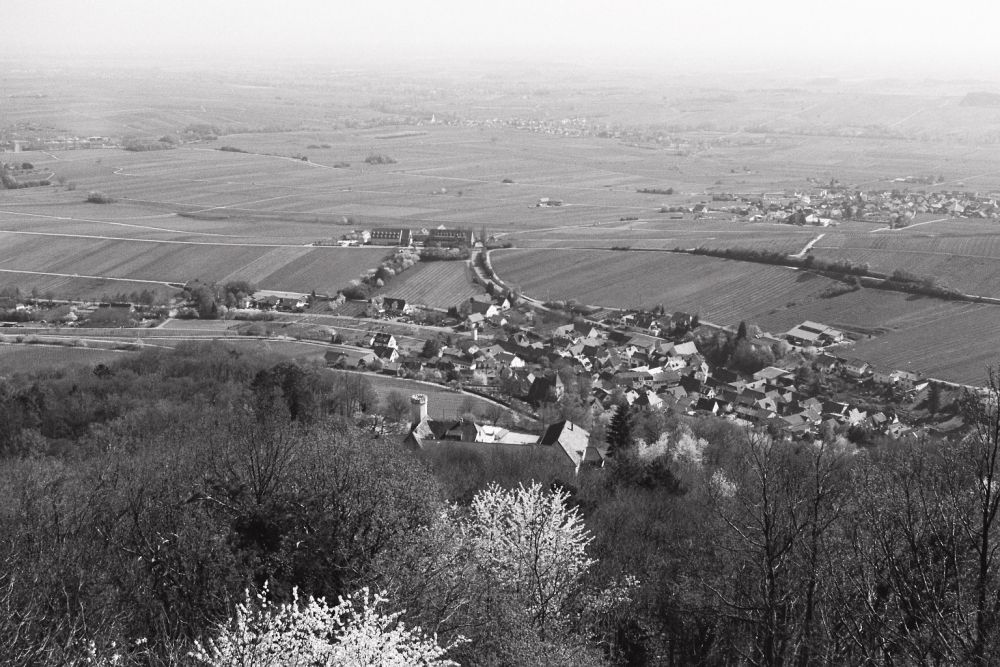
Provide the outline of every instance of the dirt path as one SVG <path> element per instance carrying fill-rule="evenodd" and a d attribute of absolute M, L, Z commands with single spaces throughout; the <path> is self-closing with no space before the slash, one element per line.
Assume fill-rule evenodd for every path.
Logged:
<path fill-rule="evenodd" d="M 951 218 L 946 217 L 917 223 L 898 228 L 883 227 L 872 230 L 872 233 L 885 231 L 894 232 L 901 232 L 911 228 L 923 225 L 940 222 L 945 222 L 951 220 Z"/>
<path fill-rule="evenodd" d="M 176 245 L 217 246 L 275 248 L 300 248 L 307 247 L 317 249 L 345 249 L 340 246 L 314 246 L 310 243 L 288 244 L 274 244 L 260 243 L 208 241 L 189 241 L 166 239 L 150 239 L 126 237 L 120 237 L 49 232 L 38 232 L 18 230 L 0 230 L 0 234 L 16 234 L 99 240 L 124 241 L 139 243 L 165 244 Z"/>
<path fill-rule="evenodd" d="M 103 276 L 95 276 L 75 274 L 57 273 L 25 270 L 5 269 L 0 269 L 0 273 L 8 273 L 70 278 L 77 278 L 125 282 L 151 284 L 172 287 L 177 287 L 177 282 L 162 281 L 130 278 L 119 278 Z"/>
<path fill-rule="evenodd" d="M 70 216 L 60 216 L 5 210 L 0 210 L 0 214 L 4 214 L 36 218 L 40 218 L 60 221 L 81 222 L 93 223 L 152 231 L 172 233 L 199 236 L 209 236 L 218 237 L 227 235 L 199 232 L 195 232 L 159 227 L 120 222 L 72 217 Z"/>
<path fill-rule="evenodd" d="M 798 253 L 789 256 L 798 259 L 804 258 L 810 249 L 820 240 L 825 236 L 825 232 L 824 234 L 820 234 L 808 242 L 802 250 Z"/>

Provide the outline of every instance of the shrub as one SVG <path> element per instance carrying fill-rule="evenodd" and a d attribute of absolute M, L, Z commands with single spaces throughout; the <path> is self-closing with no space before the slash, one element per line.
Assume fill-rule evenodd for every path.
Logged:
<path fill-rule="evenodd" d="M 352 283 L 341 291 L 341 293 L 345 298 L 353 300 L 363 300 L 368 298 L 370 294 L 370 291 L 368 286 L 359 282 L 352 281 Z"/>
<path fill-rule="evenodd" d="M 100 191 L 90 191 L 87 196 L 86 202 L 90 203 L 107 204 L 115 203 L 116 199 L 105 193 Z"/>

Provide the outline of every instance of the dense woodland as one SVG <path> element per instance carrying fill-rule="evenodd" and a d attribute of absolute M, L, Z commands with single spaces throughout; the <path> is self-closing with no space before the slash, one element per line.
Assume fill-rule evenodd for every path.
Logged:
<path fill-rule="evenodd" d="M 194 647 L 224 629 L 248 594 L 281 603 L 313 595 L 332 601 L 366 587 L 383 592 L 387 609 L 450 649 L 444 657 L 464 665 L 631 665 L 992 664 L 1000 653 L 1000 525 L 1000 424 L 997 377 L 991 377 L 988 395 L 967 395 L 962 405 L 972 432 L 951 441 L 878 442 L 860 449 L 831 431 L 819 442 L 788 442 L 717 419 L 641 413 L 612 421 L 613 457 L 604 468 L 574 471 L 552 451 L 507 452 L 466 446 L 411 453 L 398 436 L 357 426 L 357 412 L 401 415 L 398 397 L 380 402 L 363 378 L 217 346 L 189 345 L 172 352 L 145 351 L 114 363 L 3 379 L 0 388 L 0 664 L 90 664 L 113 652 L 129 665 L 200 664 Z M 554 512 L 575 537 L 555 544 L 554 569 L 542 571 L 530 557 L 537 543 L 496 552 L 504 527 L 490 526 L 488 516 L 503 516 L 506 493 L 520 493 Z"/>

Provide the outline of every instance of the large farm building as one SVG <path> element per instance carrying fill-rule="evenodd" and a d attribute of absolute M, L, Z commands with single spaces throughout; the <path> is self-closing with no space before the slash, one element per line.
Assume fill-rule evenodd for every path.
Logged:
<path fill-rule="evenodd" d="M 470 228 L 447 228 L 441 227 L 430 229 L 413 230 L 406 228 L 372 228 L 367 242 L 372 245 L 387 245 L 408 246 L 412 244 L 435 246 L 472 246 L 476 238 Z"/>

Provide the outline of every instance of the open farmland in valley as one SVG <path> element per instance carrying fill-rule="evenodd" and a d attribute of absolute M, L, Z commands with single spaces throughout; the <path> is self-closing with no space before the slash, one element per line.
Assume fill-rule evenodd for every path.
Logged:
<path fill-rule="evenodd" d="M 968 83 L 929 80 L 912 89 L 892 81 L 758 82 L 720 75 L 711 81 L 641 73 L 581 76 L 568 69 L 506 77 L 415 78 L 405 71 L 388 74 L 280 68 L 263 72 L 91 72 L 12 70 L 7 74 L 3 138 L 58 143 L 19 154 L 38 176 L 51 174 L 52 186 L 0 191 L 0 284 L 59 297 L 100 298 L 149 289 L 163 296 L 193 278 L 215 283 L 244 279 L 264 289 L 332 294 L 382 261 L 390 249 L 321 247 L 352 231 L 377 227 L 469 227 L 515 246 L 492 254 L 498 275 L 530 296 L 622 307 L 662 305 L 729 325 L 746 319 L 776 333 L 809 318 L 888 342 L 932 330 L 943 351 L 987 344 L 997 310 L 868 290 L 829 297 L 842 284 L 803 271 L 662 252 L 613 252 L 609 249 L 750 248 L 795 254 L 812 242 L 816 258 L 845 260 L 887 273 L 901 269 L 971 293 L 1000 296 L 1000 228 L 995 221 L 942 220 L 923 212 L 903 230 L 887 230 L 885 223 L 849 222 L 826 228 L 740 220 L 732 195 L 814 193 L 832 183 L 870 192 L 926 188 L 905 178 L 934 176 L 927 189 L 1000 193 L 1000 122 L 994 109 L 963 104 Z M 445 309 L 477 293 L 463 262 L 418 264 L 392 280 L 380 293 Z M 151 139 L 176 136 L 171 149 L 132 153 L 121 148 L 125 136 Z M 102 148 L 81 148 L 58 137 L 107 136 Z M 86 204 L 89 191 L 105 192 L 115 203 Z M 951 332 L 937 330 L 951 318 L 965 325 Z M 697 202 L 722 210 L 695 213 Z M 348 303 L 342 309 L 359 313 L 364 304 Z"/>
<path fill-rule="evenodd" d="M 491 252 L 493 268 L 505 282 L 528 296 L 543 300 L 574 300 L 583 304 L 623 308 L 651 307 L 662 303 L 666 309 L 700 313 L 701 319 L 722 324 L 734 324 L 743 319 L 748 321 L 792 307 L 797 303 L 819 299 L 824 290 L 840 284 L 835 281 L 806 272 L 780 267 L 707 257 L 664 252 L 581 250 L 542 250 L 509 249 Z"/>
<path fill-rule="evenodd" d="M 512 241 L 516 246 L 559 248 L 598 248 L 627 247 L 639 249 L 662 249 L 708 247 L 716 248 L 733 247 L 748 247 L 795 253 L 819 233 L 814 227 L 803 228 L 790 225 L 735 222 L 729 219 L 697 219 L 671 220 L 664 214 L 657 213 L 648 218 L 624 221 L 618 219 L 588 224 L 556 226 L 509 232 L 503 239 Z"/>
<path fill-rule="evenodd" d="M 852 350 L 852 355 L 866 360 L 882 368 L 894 368 L 919 371 L 931 377 L 983 387 L 987 380 L 987 365 L 996 366 L 998 360 L 1000 311 L 998 307 L 974 304 L 954 304 L 952 308 L 940 309 L 935 315 L 929 310 L 886 319 L 885 324 L 893 328 L 888 333 L 859 341 Z"/>
<path fill-rule="evenodd" d="M 448 309 L 476 295 L 483 294 L 485 290 L 471 281 L 471 270 L 466 261 L 433 261 L 418 263 L 408 270 L 394 277 L 380 292 L 383 296 L 405 299 L 409 304 L 422 304 L 433 308 Z"/>
<path fill-rule="evenodd" d="M 246 280 L 264 289 L 327 293 L 334 293 L 368 269 L 377 266 L 386 253 L 385 249 L 289 246 L 216 242 L 198 243 L 56 236 L 33 233 L 0 233 L 0 284 L 18 284 L 67 297 L 92 297 L 104 292 L 130 291 L 146 281 L 159 284 L 182 283 L 196 279 L 207 282 Z M 120 286 L 100 278 L 124 281 Z"/>
<path fill-rule="evenodd" d="M 813 247 L 813 254 L 822 259 L 845 259 L 855 263 L 867 263 L 873 270 L 888 273 L 899 270 L 933 278 L 939 283 L 968 293 L 1000 297 L 1000 224 L 989 221 L 968 221 L 952 219 L 894 230 L 883 230 L 867 234 L 828 234 Z"/>

